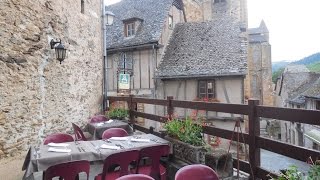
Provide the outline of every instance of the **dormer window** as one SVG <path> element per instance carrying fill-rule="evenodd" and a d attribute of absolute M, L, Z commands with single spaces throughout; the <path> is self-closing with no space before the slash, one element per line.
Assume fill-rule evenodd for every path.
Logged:
<path fill-rule="evenodd" d="M 133 22 L 127 22 L 129 23 L 125 23 L 125 33 L 126 37 L 129 37 L 135 35 L 135 23 Z"/>
<path fill-rule="evenodd" d="M 129 37 L 133 36 L 138 33 L 139 33 L 139 28 L 140 28 L 143 21 L 142 19 L 137 17 L 132 17 L 134 18 L 128 18 L 123 20 L 124 30 L 124 35 L 125 37 Z"/>

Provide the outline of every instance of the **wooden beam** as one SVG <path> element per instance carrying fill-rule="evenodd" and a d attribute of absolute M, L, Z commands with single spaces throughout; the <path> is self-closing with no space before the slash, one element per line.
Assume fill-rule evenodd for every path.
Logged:
<path fill-rule="evenodd" d="M 296 122 L 314 125 L 320 125 L 319 116 L 320 118 L 320 111 L 316 110 L 295 109 L 287 108 L 273 107 L 261 106 L 257 106 L 257 114 L 260 118 L 261 117 L 276 119 L 283 120 L 292 122 Z"/>
<path fill-rule="evenodd" d="M 250 178 L 251 179 L 256 179 L 257 173 L 257 167 L 261 166 L 260 165 L 260 149 L 259 149 L 256 141 L 256 137 L 260 136 L 260 120 L 257 115 L 256 108 L 256 107 L 259 103 L 259 100 L 249 100 L 249 103 L 248 103 L 250 111 L 249 114 L 249 161 L 252 171 Z"/>
<path fill-rule="evenodd" d="M 216 103 L 207 102 L 193 101 L 187 101 L 177 100 L 173 100 L 172 102 L 172 106 L 174 107 L 178 107 L 190 109 L 194 109 L 211 111 L 215 111 L 228 113 L 241 114 L 248 115 L 249 112 L 248 107 L 247 105 L 237 104 Z"/>
<path fill-rule="evenodd" d="M 140 117 L 152 120 L 163 123 L 166 122 L 167 118 L 162 116 L 155 115 L 141 112 L 134 111 L 130 111 L 131 114 L 132 112 L 133 116 L 135 116 Z"/>
<path fill-rule="evenodd" d="M 266 150 L 270 151 L 289 157 L 302 161 L 307 162 L 309 157 L 310 157 L 314 160 L 316 160 L 320 159 L 320 152 L 318 151 L 309 149 L 304 147 L 292 145 L 287 143 L 278 141 L 263 137 L 257 137 L 257 143 L 258 147 Z"/>

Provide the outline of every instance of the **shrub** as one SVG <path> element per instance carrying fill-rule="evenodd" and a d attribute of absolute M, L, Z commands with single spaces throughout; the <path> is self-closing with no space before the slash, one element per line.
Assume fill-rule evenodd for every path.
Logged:
<path fill-rule="evenodd" d="M 199 123 L 195 122 L 189 117 L 188 116 L 185 120 L 181 120 L 177 119 L 169 120 L 165 123 L 164 128 L 166 129 L 169 136 L 177 139 L 183 142 L 196 146 L 201 146 L 205 144 L 202 138 L 202 127 Z"/>
<path fill-rule="evenodd" d="M 111 109 L 107 112 L 107 116 L 111 119 L 123 119 L 127 117 L 128 117 L 128 110 L 121 108 L 114 108 L 112 109 Z"/>

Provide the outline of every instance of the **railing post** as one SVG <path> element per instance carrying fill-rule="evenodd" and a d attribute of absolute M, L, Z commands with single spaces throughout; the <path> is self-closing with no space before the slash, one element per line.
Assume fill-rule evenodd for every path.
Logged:
<path fill-rule="evenodd" d="M 149 132 L 150 134 L 154 134 L 154 127 L 150 126 L 149 128 Z"/>
<path fill-rule="evenodd" d="M 132 126 L 133 128 L 133 132 L 134 130 L 135 118 L 133 114 L 133 112 L 135 109 L 135 107 L 133 101 L 133 97 L 135 96 L 131 95 L 130 94 L 128 103 L 129 111 L 129 122 Z"/>
<path fill-rule="evenodd" d="M 167 108 L 168 118 L 170 120 L 172 120 L 174 109 L 172 105 L 173 96 L 167 96 L 168 104 Z"/>
<path fill-rule="evenodd" d="M 249 112 L 248 116 L 249 120 L 249 162 L 251 166 L 252 171 L 250 177 L 250 179 L 257 179 L 257 167 L 261 166 L 260 165 L 260 148 L 257 147 L 256 137 L 260 136 L 260 120 L 258 116 L 257 117 L 256 106 L 259 105 L 259 100 L 251 99 L 250 99 L 248 103 Z"/>

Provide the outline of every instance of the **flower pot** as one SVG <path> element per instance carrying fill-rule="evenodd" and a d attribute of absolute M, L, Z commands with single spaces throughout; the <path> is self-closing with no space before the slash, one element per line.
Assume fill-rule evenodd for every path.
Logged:
<path fill-rule="evenodd" d="M 179 159 L 185 162 L 192 164 L 196 163 L 197 164 L 204 164 L 205 162 L 205 155 L 207 151 L 204 146 L 194 146 L 187 143 L 185 143 L 177 139 L 167 136 L 165 136 L 165 139 L 169 141 L 171 145 L 172 151 L 174 157 Z"/>

